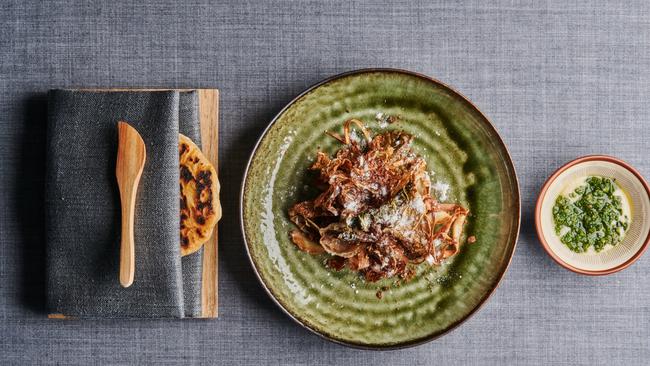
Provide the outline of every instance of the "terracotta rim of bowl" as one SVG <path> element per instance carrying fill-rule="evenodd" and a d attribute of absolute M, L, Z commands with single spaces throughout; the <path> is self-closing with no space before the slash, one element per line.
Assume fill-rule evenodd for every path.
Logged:
<path fill-rule="evenodd" d="M 407 348 L 427 343 L 445 335 L 458 327 L 479 311 L 489 299 L 500 284 L 512 261 L 518 240 L 521 226 L 521 198 L 519 182 L 511 155 L 501 136 L 487 116 L 465 96 L 450 86 L 436 79 L 420 73 L 396 68 L 365 68 L 341 73 L 327 78 L 311 86 L 287 103 L 273 118 L 263 131 L 252 151 L 248 160 L 242 181 L 239 200 L 240 226 L 248 258 L 258 280 L 267 294 L 278 307 L 295 322 L 304 328 L 324 339 L 335 343 L 354 348 L 370 350 L 390 350 Z M 428 81 L 455 95 L 470 108 L 475 110 L 481 118 L 483 123 L 493 132 L 497 139 L 496 143 L 505 151 L 504 160 L 514 179 L 513 187 L 516 193 L 515 210 L 517 215 L 514 235 L 512 241 L 512 248 L 508 255 L 507 263 L 497 275 L 494 285 L 468 314 L 439 333 L 435 333 L 424 337 L 394 344 L 382 345 L 377 345 L 351 342 L 333 337 L 313 328 L 292 314 L 275 296 L 262 277 L 251 254 L 244 224 L 244 199 L 249 170 L 260 143 L 277 120 L 289 107 L 316 88 L 338 79 L 354 75 L 374 72 L 394 73 L 412 76 Z"/>
<path fill-rule="evenodd" d="M 647 195 L 650 200 L 650 187 L 642 175 L 634 168 L 629 164 L 617 158 L 606 155 L 587 155 L 570 161 L 559 168 L 546 180 L 537 198 L 535 210 L 535 223 L 537 236 L 542 246 L 548 255 L 558 264 L 568 270 L 580 274 L 594 276 L 601 276 L 611 274 L 622 270 L 628 267 L 641 257 L 647 248 L 650 241 L 650 231 L 643 244 L 633 256 L 623 263 L 614 267 L 608 269 L 595 271 L 581 269 L 567 263 L 554 253 L 546 240 L 541 227 L 541 210 L 542 202 L 549 188 L 555 181 L 557 177 L 569 168 L 578 164 L 591 161 L 600 161 L 613 163 L 622 167 L 630 172 L 641 182 L 645 189 Z"/>

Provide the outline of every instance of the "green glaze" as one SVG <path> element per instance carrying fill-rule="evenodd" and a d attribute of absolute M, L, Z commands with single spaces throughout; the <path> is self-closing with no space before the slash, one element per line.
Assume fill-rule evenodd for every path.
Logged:
<path fill-rule="evenodd" d="M 332 340 L 359 347 L 397 347 L 415 344 L 434 338 L 456 326 L 474 312 L 489 296 L 506 270 L 515 247 L 519 226 L 519 192 L 514 169 L 506 149 L 498 135 L 483 115 L 462 97 L 444 85 L 420 75 L 394 70 L 364 70 L 335 77 L 305 92 L 279 114 L 262 137 L 250 161 L 242 192 L 242 225 L 250 257 L 259 277 L 272 296 L 287 313 L 311 330 Z M 464 233 L 476 236 L 476 243 L 464 245 L 458 255 L 442 267 L 418 266 L 418 274 L 413 280 L 398 287 L 392 286 L 379 300 L 376 295 L 378 289 L 393 284 L 390 279 L 376 283 L 365 283 L 358 275 L 347 270 L 336 272 L 325 268 L 326 255 L 315 256 L 299 251 L 289 239 L 288 233 L 293 227 L 287 216 L 287 209 L 295 202 L 314 197 L 315 191 L 308 185 L 311 178 L 307 170 L 319 148 L 332 154 L 341 144 L 325 134 L 325 130 L 341 132 L 342 123 L 349 118 L 358 118 L 376 133 L 400 128 L 414 136 L 413 148 L 427 160 L 433 182 L 442 181 L 450 185 L 448 201 L 460 203 L 472 211 Z M 374 117 L 378 112 L 399 117 L 399 121 L 382 129 Z"/>

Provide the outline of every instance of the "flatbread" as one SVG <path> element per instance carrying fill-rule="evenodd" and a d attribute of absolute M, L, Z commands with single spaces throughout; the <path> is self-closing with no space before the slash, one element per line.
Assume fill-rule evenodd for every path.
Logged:
<path fill-rule="evenodd" d="M 179 133 L 179 157 L 180 179 L 180 233 L 181 255 L 185 256 L 198 251 L 210 237 L 214 228 L 221 215 L 221 210 L 218 198 L 218 183 L 216 170 L 203 154 L 198 146 L 185 136 Z"/>

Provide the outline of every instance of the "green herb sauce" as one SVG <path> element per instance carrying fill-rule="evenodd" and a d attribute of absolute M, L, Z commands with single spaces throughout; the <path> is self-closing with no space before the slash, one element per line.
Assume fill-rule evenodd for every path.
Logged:
<path fill-rule="evenodd" d="M 614 194 L 619 188 L 611 178 L 593 176 L 587 178 L 584 185 L 580 186 L 566 196 L 562 195 L 558 196 L 553 207 L 553 215 L 556 233 L 564 244 L 571 250 L 578 253 L 586 252 L 592 246 L 596 252 L 602 251 L 608 244 L 614 246 L 621 242 L 629 225 L 630 220 L 628 216 L 623 213 L 622 201 L 621 196 Z"/>

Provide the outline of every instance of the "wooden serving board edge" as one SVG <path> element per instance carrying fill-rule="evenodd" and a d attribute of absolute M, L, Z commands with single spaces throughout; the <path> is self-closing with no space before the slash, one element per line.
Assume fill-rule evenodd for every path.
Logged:
<path fill-rule="evenodd" d="M 202 309 L 201 318 L 218 318 L 218 225 L 217 223 L 210 238 L 204 245 L 203 250 L 201 300 Z M 219 172 L 218 155 L 218 129 L 219 93 L 217 89 L 199 89 L 199 117 L 200 121 L 202 149 L 204 154 L 211 161 L 217 172 L 217 176 L 220 176 Z M 222 200 L 218 199 L 219 205 Z"/>
<path fill-rule="evenodd" d="M 219 177 L 218 152 L 219 98 L 219 89 L 202 89 L 182 88 L 178 89 L 150 88 L 112 88 L 108 89 L 98 88 L 96 89 L 75 89 L 89 91 L 140 91 L 144 92 L 151 91 L 165 91 L 169 90 L 188 91 L 197 90 L 199 95 L 199 115 L 202 150 L 216 169 Z M 218 317 L 218 225 L 217 223 L 210 238 L 204 245 L 203 251 L 201 297 L 201 318 L 209 319 Z M 58 313 L 47 314 L 49 319 L 74 319 L 74 317 Z"/>

